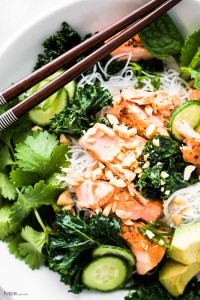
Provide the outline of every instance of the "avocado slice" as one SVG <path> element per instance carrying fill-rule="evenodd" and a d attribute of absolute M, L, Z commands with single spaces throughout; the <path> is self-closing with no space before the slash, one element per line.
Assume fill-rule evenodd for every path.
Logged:
<path fill-rule="evenodd" d="M 189 265 L 185 265 L 171 259 L 167 259 L 167 261 L 163 267 L 162 268 L 159 274 L 159 280 L 160 282 L 172 296 L 176 297 L 182 294 L 183 294 L 185 288 L 191 279 L 199 272 L 200 272 L 200 262 L 196 262 Z"/>
<path fill-rule="evenodd" d="M 175 260 L 187 265 L 191 264 L 195 262 L 200 262 L 200 222 L 188 225 L 178 227 L 175 231 L 172 239 L 170 248 L 167 252 L 167 256 Z"/>

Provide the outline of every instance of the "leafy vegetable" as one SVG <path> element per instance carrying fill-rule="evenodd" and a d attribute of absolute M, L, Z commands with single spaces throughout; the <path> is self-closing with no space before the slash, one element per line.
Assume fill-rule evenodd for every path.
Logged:
<path fill-rule="evenodd" d="M 181 35 L 176 27 L 174 23 L 168 14 L 165 14 L 153 22 L 142 30 L 139 34 L 139 36 L 145 48 L 153 55 L 157 58 L 162 59 L 167 59 L 169 55 L 175 55 L 180 53 L 183 45 L 184 41 Z"/>
<path fill-rule="evenodd" d="M 173 235 L 172 231 L 168 225 L 160 222 L 148 222 L 144 227 L 140 227 L 138 228 L 139 232 L 143 235 L 153 243 L 158 245 L 162 245 L 159 243 L 163 242 L 163 246 L 167 248 L 171 247 L 170 246 L 170 244 L 167 238 Z M 147 231 L 151 231 L 154 235 L 154 237 L 150 238 L 149 239 L 149 234 L 148 236 Z"/>
<path fill-rule="evenodd" d="M 129 292 L 129 295 L 125 296 L 124 300 L 180 300 L 198 300 L 200 296 L 200 285 L 196 278 L 190 281 L 188 285 L 185 290 L 184 294 L 178 297 L 174 297 L 170 295 L 164 287 L 159 283 L 158 274 L 156 271 L 154 274 L 145 276 L 134 275 L 133 280 L 133 285 L 129 288 L 133 289 L 133 292 Z"/>
<path fill-rule="evenodd" d="M 79 35 L 70 25 L 63 21 L 61 29 L 55 33 L 57 34 L 51 36 L 45 40 L 43 44 L 44 48 L 44 54 L 39 54 L 38 56 L 38 60 L 34 68 L 35 70 L 39 68 L 48 63 L 60 55 L 69 50 L 81 42 L 81 39 Z"/>
<path fill-rule="evenodd" d="M 74 216 L 68 212 L 62 213 L 58 213 L 55 222 L 59 235 L 54 237 L 50 237 L 50 241 L 48 255 L 49 256 L 48 263 L 50 268 L 60 273 L 61 275 L 61 281 L 69 285 L 73 293 L 79 293 L 84 288 L 81 279 L 81 273 L 84 266 L 91 258 L 91 251 L 96 247 L 103 244 L 110 245 L 116 245 L 121 247 L 125 247 L 123 242 L 119 236 L 121 230 L 119 221 L 113 217 L 105 217 L 101 214 L 95 215 L 91 217 L 87 217 L 84 211 L 82 211 L 76 216 Z"/>
<path fill-rule="evenodd" d="M 192 79 L 194 79 L 194 87 L 199 90 L 200 90 L 200 72 L 197 71 L 193 69 L 185 67 L 182 67 L 181 70 L 183 73 L 183 74 L 187 74 L 191 76 Z"/>
<path fill-rule="evenodd" d="M 58 134 L 63 133 L 68 134 L 75 137 L 80 137 L 83 133 L 83 131 L 88 129 L 89 127 L 93 126 L 96 120 L 95 114 L 103 107 L 108 105 L 112 105 L 112 97 L 109 91 L 105 89 L 98 84 L 92 85 L 87 84 L 82 88 L 78 88 L 74 101 L 71 107 L 67 107 L 61 112 L 52 119 L 50 126 L 50 130 Z"/>
<path fill-rule="evenodd" d="M 138 189 L 141 190 L 146 197 L 153 200 L 156 199 L 165 199 L 169 197 L 172 193 L 179 189 L 186 187 L 191 184 L 197 181 L 196 177 L 191 176 L 189 181 L 185 181 L 183 177 L 183 173 L 187 163 L 182 159 L 182 155 L 179 149 L 179 143 L 169 138 L 160 135 L 156 135 L 153 139 L 159 139 L 159 146 L 154 146 L 151 141 L 147 141 L 142 152 L 141 161 L 141 166 L 145 163 L 144 156 L 148 154 L 148 159 L 150 162 L 150 168 L 144 169 L 140 177 L 135 180 L 135 183 Z M 166 172 L 168 176 L 165 178 L 160 177 L 162 171 Z"/>
<path fill-rule="evenodd" d="M 180 61 L 180 66 L 183 67 L 187 67 L 193 69 L 198 69 L 196 68 L 200 67 L 200 31 L 199 29 L 195 31 L 188 35 L 186 39 L 183 47 L 181 52 Z"/>
<path fill-rule="evenodd" d="M 57 199 L 64 188 L 52 178 L 59 173 L 61 173 L 61 166 L 68 166 L 65 156 L 68 150 L 67 145 L 59 145 L 56 136 L 50 134 L 46 131 L 29 131 L 29 122 L 28 129 L 18 123 L 22 133 L 16 131 L 16 136 L 12 127 L 5 131 L 4 135 L 0 135 L 2 148 L 1 149 L 1 156 L 0 189 L 1 193 L 0 216 L 0 239 L 8 241 L 10 250 L 16 257 L 25 261 L 32 268 L 37 268 L 44 263 L 45 257 L 42 251 L 42 245 L 47 244 L 48 240 L 47 231 L 48 225 L 42 227 L 42 222 L 47 222 L 47 217 L 44 216 L 43 221 L 33 217 L 34 212 L 37 214 L 36 210 L 40 210 L 45 206 L 47 215 L 52 213 Z"/>

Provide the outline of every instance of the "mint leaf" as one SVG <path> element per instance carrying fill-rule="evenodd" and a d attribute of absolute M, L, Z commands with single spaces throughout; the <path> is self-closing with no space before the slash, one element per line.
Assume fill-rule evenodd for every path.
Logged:
<path fill-rule="evenodd" d="M 181 35 L 176 27 L 174 23 L 168 14 L 165 14 L 153 22 L 142 30 L 139 34 L 139 36 L 145 48 L 153 55 L 157 58 L 162 59 L 166 59 L 171 55 L 179 54 L 181 51 L 184 41 Z"/>
<path fill-rule="evenodd" d="M 15 189 L 13 185 L 10 181 L 8 176 L 6 172 L 0 172 L 0 191 L 3 197 L 6 198 L 10 200 L 15 200 L 15 199 L 17 195 L 16 189 Z"/>
<path fill-rule="evenodd" d="M 194 69 L 198 69 L 196 68 L 200 67 L 200 29 L 199 29 L 195 31 L 194 31 L 189 35 L 188 35 L 186 39 L 183 47 L 181 52 L 180 61 L 180 66 L 183 67 L 188 67 Z"/>
<path fill-rule="evenodd" d="M 182 66 L 181 70 L 183 73 L 184 74 L 190 75 L 191 77 L 191 78 L 195 79 L 194 83 L 194 87 L 199 90 L 200 90 L 200 72 L 197 71 L 191 68 L 183 67 Z"/>

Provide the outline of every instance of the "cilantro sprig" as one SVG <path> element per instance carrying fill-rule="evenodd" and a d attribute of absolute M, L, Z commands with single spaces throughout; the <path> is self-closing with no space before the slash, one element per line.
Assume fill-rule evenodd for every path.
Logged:
<path fill-rule="evenodd" d="M 48 216 L 52 214 L 56 205 L 57 198 L 64 189 L 55 179 L 57 174 L 61 173 L 61 167 L 67 167 L 66 154 L 68 150 L 67 145 L 60 145 L 57 136 L 46 131 L 31 131 L 28 124 L 26 130 L 24 126 L 19 124 L 16 131 L 11 127 L 6 131 L 4 135 L 0 135 L 0 209 L 0 239 L 8 242 L 9 250 L 18 258 L 24 261 L 33 269 L 37 268 L 46 261 L 45 248 L 45 244 L 47 248 L 49 238 L 49 234 L 54 234 L 50 227 Z M 40 213 L 45 206 L 46 215 Z M 21 136 L 19 129 L 21 127 Z"/>

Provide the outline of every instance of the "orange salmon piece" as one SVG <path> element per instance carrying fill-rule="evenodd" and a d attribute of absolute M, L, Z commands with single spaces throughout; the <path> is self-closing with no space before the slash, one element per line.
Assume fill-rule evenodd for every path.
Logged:
<path fill-rule="evenodd" d="M 86 179 L 88 180 L 83 181 L 80 185 L 75 187 L 75 190 L 78 200 L 77 204 L 81 207 L 89 208 L 95 210 L 100 208 L 103 210 L 109 203 L 114 204 L 111 206 L 116 208 L 111 212 L 117 215 L 117 210 L 120 210 L 120 213 L 126 215 L 128 219 L 135 220 L 142 219 L 147 222 L 155 221 L 163 212 L 162 203 L 158 201 L 152 201 L 146 200 L 146 203 L 142 205 L 132 196 L 129 193 L 127 189 L 122 189 L 112 186 L 109 182 L 102 180 L 98 180 L 94 181 L 90 179 Z"/>
<path fill-rule="evenodd" d="M 183 155 L 183 159 L 187 162 L 191 163 L 192 164 L 196 167 L 196 171 L 199 176 L 200 174 L 200 134 L 195 131 L 186 121 L 177 121 L 175 124 L 176 128 L 180 134 L 184 137 L 183 143 L 186 143 L 180 147 L 180 149 Z"/>
<path fill-rule="evenodd" d="M 153 123 L 154 124 L 158 127 L 161 128 L 165 128 L 163 121 L 159 118 L 153 115 L 151 116 L 147 114 L 143 108 L 139 105 L 130 101 L 123 100 L 120 104 L 117 104 L 108 111 L 108 114 L 112 114 L 122 123 L 123 123 L 128 126 L 137 128 L 138 134 L 145 138 L 146 136 L 146 131 L 149 126 Z"/>
<path fill-rule="evenodd" d="M 128 137 L 121 136 L 115 131 L 111 128 L 103 124 L 97 123 L 94 127 L 89 129 L 81 138 L 79 141 L 80 145 L 94 158 L 103 163 L 113 172 L 113 174 L 126 181 L 126 178 L 124 174 L 124 169 L 123 164 L 118 155 L 123 152 L 124 158 L 128 157 L 128 155 L 132 154 L 132 160 L 134 160 L 134 149 L 130 149 L 132 147 L 134 148 L 139 147 L 143 148 L 146 142 L 145 139 L 135 134 L 131 135 Z M 129 149 L 126 148 L 129 146 Z"/>
<path fill-rule="evenodd" d="M 200 90 L 192 89 L 191 89 L 189 97 L 190 100 L 200 100 Z"/>
<path fill-rule="evenodd" d="M 135 36 L 114 50 L 111 54 L 111 56 L 115 56 L 121 54 L 125 54 L 122 56 L 120 56 L 116 59 L 119 60 L 126 60 L 130 57 L 128 56 L 131 55 L 131 60 L 134 61 L 140 61 L 141 59 L 148 60 L 149 60 L 153 58 L 153 55 L 146 49 L 144 47 L 141 41 L 140 40 L 138 35 Z"/>
<path fill-rule="evenodd" d="M 142 222 L 135 222 L 133 225 L 129 226 L 123 225 L 122 227 L 123 233 L 119 235 L 126 241 L 132 252 L 136 258 L 136 268 L 137 272 L 141 275 L 145 274 L 157 266 L 158 264 L 162 259 L 165 253 L 166 249 L 166 248 L 163 247 L 152 243 L 139 232 L 138 229 L 139 227 L 143 227 L 146 225 Z"/>
<path fill-rule="evenodd" d="M 115 188 L 112 185 L 105 181 L 101 180 L 94 181 L 89 179 L 87 179 L 84 181 L 79 185 L 75 187 L 75 191 L 78 199 L 78 203 L 80 207 L 83 207 L 95 209 L 100 207 L 107 203 L 109 199 L 113 196 Z"/>

